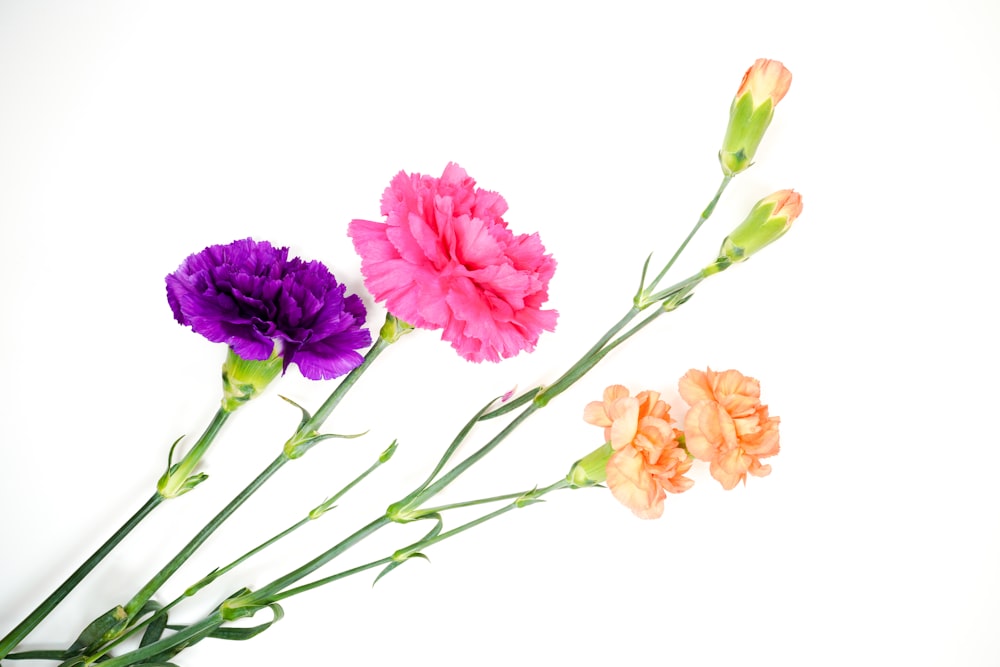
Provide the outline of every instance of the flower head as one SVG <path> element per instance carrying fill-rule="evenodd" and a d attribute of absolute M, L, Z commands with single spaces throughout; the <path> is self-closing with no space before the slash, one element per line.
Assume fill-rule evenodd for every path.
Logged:
<path fill-rule="evenodd" d="M 358 295 L 345 295 L 346 287 L 340 284 L 321 262 L 288 257 L 288 248 L 274 248 L 267 241 L 257 242 L 249 238 L 224 245 L 214 245 L 189 256 L 176 271 L 166 277 L 168 301 L 178 322 L 187 325 L 210 341 L 227 343 L 239 357 L 249 360 L 268 360 L 278 344 L 284 370 L 294 362 L 305 377 L 316 380 L 333 378 L 346 374 L 364 360 L 356 350 L 371 345 L 371 334 L 364 327 L 365 309 Z"/>
<path fill-rule="evenodd" d="M 773 117 L 774 108 L 789 90 L 792 75 L 781 62 L 759 58 L 745 74 L 731 106 L 729 123 L 719 156 L 725 175 L 733 176 L 745 170 L 752 164 L 753 158 L 765 132 Z"/>
<path fill-rule="evenodd" d="M 761 477 L 771 473 L 771 465 L 761 465 L 760 459 L 776 455 L 779 451 L 779 418 L 769 416 L 767 406 L 760 403 L 760 390 L 758 381 L 733 370 L 717 373 L 709 369 L 705 372 L 692 369 L 680 380 L 679 391 L 682 397 L 691 407 L 684 421 L 687 450 L 697 459 L 710 462 L 710 473 L 726 489 L 732 489 L 741 481 L 745 482 L 747 473 Z"/>
<path fill-rule="evenodd" d="M 557 312 L 540 308 L 548 298 L 547 288 L 557 263 L 546 253 L 537 234 L 513 235 L 502 218 L 508 206 L 500 194 L 476 188 L 476 183 L 461 167 L 449 163 L 440 178 L 399 172 L 382 195 L 381 211 L 387 221 L 352 220 L 348 232 L 360 257 L 365 284 L 378 301 L 384 301 L 391 314 L 419 328 L 443 330 L 441 335 L 462 357 L 474 361 L 497 361 L 534 348 L 541 332 L 554 330 Z"/>
<path fill-rule="evenodd" d="M 744 261 L 764 247 L 775 241 L 787 232 L 802 210 L 802 197 L 791 189 L 776 192 L 758 201 L 742 223 L 724 240 L 719 257 L 724 257 L 733 263 Z"/>
<path fill-rule="evenodd" d="M 604 392 L 603 400 L 587 404 L 583 418 L 589 423 L 604 427 L 605 437 L 614 451 L 606 463 L 607 483 L 614 496 L 641 518 L 657 518 L 662 515 L 666 492 L 680 493 L 693 486 L 693 481 L 683 476 L 690 469 L 692 462 L 677 440 L 679 432 L 672 428 L 668 405 L 659 399 L 659 392 L 643 391 L 633 398 L 623 385 L 611 385 Z"/>

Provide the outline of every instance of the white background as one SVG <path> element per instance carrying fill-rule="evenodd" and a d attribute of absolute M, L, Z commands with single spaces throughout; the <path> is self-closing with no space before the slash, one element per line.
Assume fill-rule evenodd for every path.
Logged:
<path fill-rule="evenodd" d="M 637 337 L 539 415 L 446 496 L 457 500 L 549 484 L 601 439 L 580 415 L 612 383 L 662 391 L 682 417 L 675 382 L 689 368 L 736 368 L 761 380 L 764 400 L 781 419 L 782 450 L 771 476 L 726 493 L 701 469 L 691 492 L 668 498 L 662 520 L 640 522 L 603 490 L 564 492 L 427 552 L 434 562 L 410 562 L 372 588 L 369 573 L 287 601 L 285 620 L 249 643 L 206 641 L 176 659 L 186 667 L 227 664 L 539 664 L 1000 665 L 1000 502 L 995 327 L 1000 88 L 1000 10 L 994 0 L 934 2 L 483 3 L 5 2 L 0 5 L 0 360 L 0 633 L 14 625 L 150 495 L 175 437 L 197 435 L 215 410 L 223 351 L 173 322 L 162 279 L 192 251 L 252 235 L 324 263 L 365 300 L 376 324 L 383 314 L 364 290 L 345 226 L 353 217 L 378 219 L 380 193 L 399 169 L 438 175 L 449 160 L 507 199 L 512 230 L 538 233 L 560 264 L 549 292 L 561 320 L 533 353 L 496 365 L 468 365 L 430 331 L 410 336 L 385 354 L 328 423 L 331 432 L 370 432 L 360 440 L 327 442 L 280 472 L 164 589 L 161 601 L 298 518 L 369 464 L 394 437 L 402 443 L 395 459 L 333 512 L 206 591 L 171 618 L 189 623 L 241 586 L 258 587 L 338 541 L 421 480 L 458 427 L 491 396 L 552 380 L 627 309 L 645 255 L 664 261 L 689 229 L 721 178 L 716 158 L 733 94 L 745 69 L 759 56 L 783 60 L 795 77 L 751 170 L 738 178 L 677 269 L 680 278 L 712 259 L 721 239 L 761 195 L 792 186 L 803 194 L 805 213 L 781 242 L 703 286 L 690 304 Z M 195 492 L 163 506 L 24 643 L 25 648 L 64 647 L 91 618 L 128 598 L 217 510 L 275 456 L 298 418 L 278 393 L 315 408 L 334 386 L 306 381 L 294 370 L 233 420 L 203 465 L 212 478 Z M 421 526 L 389 529 L 324 573 L 388 554 L 418 536 Z"/>

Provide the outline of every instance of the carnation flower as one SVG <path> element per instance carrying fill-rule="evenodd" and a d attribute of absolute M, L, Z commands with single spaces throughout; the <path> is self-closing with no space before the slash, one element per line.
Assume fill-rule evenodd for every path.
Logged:
<path fill-rule="evenodd" d="M 690 469 L 692 462 L 677 440 L 679 432 L 672 428 L 668 405 L 659 399 L 659 392 L 644 391 L 630 398 L 628 389 L 620 385 L 613 385 L 604 390 L 603 401 L 593 402 L 585 406 L 584 421 L 604 428 L 605 437 L 614 450 L 607 463 L 607 485 L 615 497 L 641 518 L 648 519 L 661 517 L 666 492 L 680 493 L 692 487 L 693 481 L 683 476 Z"/>
<path fill-rule="evenodd" d="M 305 377 L 316 380 L 334 378 L 345 374 L 362 363 L 363 357 L 356 350 L 371 345 L 371 334 L 363 327 L 366 311 L 358 295 L 345 295 L 346 290 L 321 262 L 288 257 L 288 248 L 274 248 L 267 241 L 257 242 L 249 238 L 224 245 L 214 245 L 188 257 L 175 272 L 166 277 L 167 297 L 176 320 L 211 341 L 227 343 L 239 357 L 249 360 L 265 360 L 271 357 L 277 343 L 284 370 L 294 362 Z"/>
<path fill-rule="evenodd" d="M 448 164 L 440 178 L 399 172 L 384 192 L 380 208 L 387 221 L 352 220 L 348 232 L 362 260 L 362 272 L 367 287 L 378 301 L 383 301 L 391 314 L 419 328 L 443 330 L 441 336 L 464 358 L 473 361 L 498 361 L 534 349 L 541 331 L 553 331 L 558 313 L 540 308 L 548 298 L 547 287 L 557 265 L 551 255 L 547 255 L 538 235 L 513 235 L 502 218 L 508 206 L 500 194 L 476 188 L 474 180 L 458 165 Z"/>
<path fill-rule="evenodd" d="M 680 380 L 679 391 L 683 399 L 691 405 L 684 422 L 687 449 L 697 459 L 710 462 L 710 473 L 726 490 L 734 488 L 741 480 L 745 483 L 747 473 L 761 477 L 771 473 L 771 465 L 762 465 L 759 460 L 779 453 L 779 418 L 769 416 L 767 406 L 761 404 L 759 382 L 734 370 L 717 373 L 709 369 L 705 373 L 692 369 Z"/>

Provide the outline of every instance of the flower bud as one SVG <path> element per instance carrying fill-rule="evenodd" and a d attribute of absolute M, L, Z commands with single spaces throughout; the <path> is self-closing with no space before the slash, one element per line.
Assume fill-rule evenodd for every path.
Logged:
<path fill-rule="evenodd" d="M 749 167 L 764 134 L 773 116 L 774 108 L 788 91 L 792 76 L 781 62 L 759 58 L 746 73 L 731 106 L 729 123 L 719 156 L 724 175 L 734 176 Z"/>
<path fill-rule="evenodd" d="M 789 228 L 802 211 L 801 195 L 789 189 L 776 192 L 756 203 L 746 218 L 722 243 L 719 259 L 733 263 L 742 262 L 764 247 L 781 237 Z"/>
<path fill-rule="evenodd" d="M 279 351 L 280 346 L 276 342 L 271 358 L 261 361 L 242 359 L 230 346 L 222 370 L 224 396 L 222 402 L 223 409 L 228 412 L 232 412 L 255 397 L 269 385 L 278 375 L 282 370 L 283 361 Z"/>
<path fill-rule="evenodd" d="M 605 482 L 607 475 L 606 470 L 608 461 L 614 452 L 613 446 L 609 442 L 602 445 L 575 463 L 566 477 L 572 488 L 582 488 L 596 485 Z"/>

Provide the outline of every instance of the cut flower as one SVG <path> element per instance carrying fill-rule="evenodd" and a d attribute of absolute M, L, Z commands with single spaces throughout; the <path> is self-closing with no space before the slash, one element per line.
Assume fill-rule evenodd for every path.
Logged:
<path fill-rule="evenodd" d="M 641 518 L 648 519 L 661 517 L 666 492 L 680 493 L 692 487 L 693 481 L 683 476 L 691 467 L 692 461 L 678 442 L 679 432 L 672 428 L 668 405 L 659 399 L 659 392 L 644 391 L 632 398 L 625 386 L 613 385 L 604 390 L 603 400 L 587 404 L 584 413 L 584 421 L 604 428 L 605 437 L 614 451 L 607 462 L 607 484 L 615 497 Z"/>
<path fill-rule="evenodd" d="M 684 427 L 687 449 L 697 459 L 710 462 L 710 473 L 726 489 L 733 489 L 741 480 L 745 483 L 747 473 L 760 477 L 768 475 L 771 471 L 770 465 L 761 465 L 760 459 L 776 455 L 779 451 L 779 418 L 769 416 L 767 406 L 760 403 L 760 389 L 758 381 L 731 369 L 718 374 L 710 369 L 705 372 L 692 369 L 679 381 L 679 393 L 691 407 L 684 420 Z"/>
<path fill-rule="evenodd" d="M 268 360 L 278 344 L 284 370 L 294 362 L 305 377 L 315 380 L 336 378 L 349 372 L 364 360 L 357 350 L 371 345 L 371 335 L 364 325 L 366 311 L 358 295 L 345 295 L 346 289 L 321 262 L 288 257 L 288 247 L 276 248 L 266 241 L 257 242 L 249 238 L 224 245 L 214 245 L 189 256 L 176 271 L 166 277 L 167 298 L 176 320 L 212 341 L 228 344 L 239 357 L 249 360 Z"/>
<path fill-rule="evenodd" d="M 513 235 L 502 218 L 508 206 L 499 194 L 477 188 L 474 180 L 458 165 L 450 163 L 440 178 L 398 172 L 382 195 L 381 210 L 387 221 L 352 220 L 348 232 L 362 261 L 361 269 L 367 287 L 378 301 L 383 301 L 391 314 L 419 328 L 443 330 L 441 336 L 466 359 L 477 362 L 487 360 L 495 362 L 534 349 L 541 331 L 553 331 L 558 313 L 540 308 L 548 298 L 547 288 L 557 262 L 547 254 L 537 234 Z"/>

